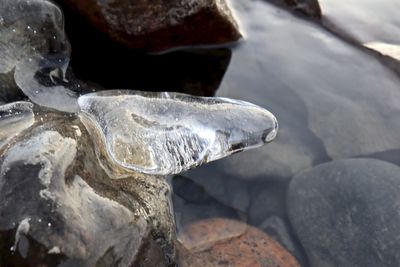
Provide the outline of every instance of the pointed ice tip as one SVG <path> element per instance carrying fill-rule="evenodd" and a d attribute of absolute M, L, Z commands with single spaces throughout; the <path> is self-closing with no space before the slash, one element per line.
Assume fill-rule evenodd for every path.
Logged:
<path fill-rule="evenodd" d="M 161 93 L 130 91 L 106 91 L 81 96 L 78 101 L 85 124 L 90 123 L 89 129 L 98 131 L 104 142 L 105 152 L 112 161 L 126 169 L 156 175 L 176 174 L 205 163 L 225 157 L 234 153 L 260 146 L 271 141 L 276 137 L 278 126 L 277 120 L 272 113 L 258 106 L 242 101 L 223 98 L 212 98 L 198 97 L 176 93 Z"/>
<path fill-rule="evenodd" d="M 265 143 L 269 143 L 273 141 L 276 137 L 278 132 L 279 126 L 277 119 L 272 115 L 273 118 L 270 119 L 274 120 L 273 127 L 266 135 L 265 140 L 264 138 Z"/>

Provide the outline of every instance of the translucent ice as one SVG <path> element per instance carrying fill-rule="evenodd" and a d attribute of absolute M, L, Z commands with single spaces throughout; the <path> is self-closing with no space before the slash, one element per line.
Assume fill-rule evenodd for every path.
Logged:
<path fill-rule="evenodd" d="M 34 121 L 34 114 L 32 110 L 34 104 L 27 102 L 16 102 L 0 106 L 0 148 L 4 145 L 14 137 L 24 130 L 28 128 L 33 125 Z"/>
<path fill-rule="evenodd" d="M 160 175 L 175 174 L 204 163 L 212 161 L 249 148 L 257 147 L 274 139 L 277 132 L 277 122 L 274 116 L 267 110 L 246 102 L 222 98 L 204 98 L 175 93 L 148 93 L 132 91 L 106 91 L 81 96 L 78 101 L 81 111 L 81 115 L 86 124 L 90 123 L 92 128 L 101 133 L 106 152 L 112 161 L 125 168 L 141 172 Z"/>
<path fill-rule="evenodd" d="M 43 0 L 1 0 L 0 5 L 0 74 L 7 75 L 12 75 L 16 85 L 34 102 L 40 105 L 49 107 L 64 111 L 76 111 L 78 107 L 76 102 L 77 94 L 74 90 L 75 83 L 70 83 L 66 77 L 66 72 L 69 62 L 69 57 L 70 51 L 69 44 L 64 32 L 64 26 L 63 15 L 61 11 L 56 5 L 49 1 Z M 0 83 L 0 90 L 5 91 L 10 90 L 6 85 Z M 4 91 L 3 94 L 7 95 Z"/>

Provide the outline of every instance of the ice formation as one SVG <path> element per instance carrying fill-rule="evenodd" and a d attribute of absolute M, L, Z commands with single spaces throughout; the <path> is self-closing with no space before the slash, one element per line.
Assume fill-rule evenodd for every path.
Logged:
<path fill-rule="evenodd" d="M 66 72 L 69 62 L 70 47 L 63 29 L 64 25 L 63 16 L 61 10 L 54 4 L 48 1 L 38 0 L 2 0 L 0 10 L 0 34 L 1 38 L 0 45 L 0 74 L 7 75 L 13 75 L 16 84 L 31 101 L 40 105 L 70 112 L 76 111 L 77 107 L 76 100 L 78 96 L 75 90 L 76 83 L 70 83 L 66 77 Z M 0 84 L 0 90 L 9 90 L 9 88 L 3 88 L 4 84 Z"/>
<path fill-rule="evenodd" d="M 249 148 L 257 147 L 274 139 L 277 131 L 277 120 L 269 111 L 247 102 L 223 98 L 212 98 L 198 97 L 175 93 L 148 93 L 133 91 L 105 91 L 81 96 L 78 101 L 83 120 L 94 125 L 94 129 L 100 132 L 108 155 L 113 161 L 124 168 L 150 174 L 160 175 L 175 174 L 204 163 L 212 161 Z"/>
<path fill-rule="evenodd" d="M 0 106 L 0 149 L 6 144 L 13 138 L 26 129 L 33 125 L 34 121 L 33 104 L 26 102 L 15 102 L 8 104 Z"/>

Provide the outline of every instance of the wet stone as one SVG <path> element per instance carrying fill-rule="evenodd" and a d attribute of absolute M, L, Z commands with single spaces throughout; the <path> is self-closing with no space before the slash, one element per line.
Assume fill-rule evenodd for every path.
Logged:
<path fill-rule="evenodd" d="M 321 17 L 321 9 L 318 0 L 267 0 L 267 1 L 280 6 L 289 7 L 289 8 L 308 16 L 313 17 L 317 17 L 317 18 Z"/>
<path fill-rule="evenodd" d="M 172 182 L 173 194 L 172 198 L 174 209 L 175 218 L 178 234 L 187 226 L 197 221 L 212 218 L 220 217 L 238 220 L 246 220 L 244 212 L 225 205 L 213 197 L 202 187 L 191 180 L 181 175 L 178 175 L 173 178 Z"/>
<path fill-rule="evenodd" d="M 194 223 L 188 226 L 183 233 L 179 236 L 181 243 L 179 250 L 179 264 L 184 267 L 190 266 L 195 267 L 205 266 L 206 267 L 231 266 L 235 267 L 248 266 L 257 266 L 274 267 L 278 266 L 285 267 L 298 267 L 300 266 L 294 257 L 277 242 L 258 229 L 237 221 L 219 218 L 215 218 Z"/>
<path fill-rule="evenodd" d="M 100 30 L 107 33 L 115 40 L 133 48 L 141 48 L 150 51 L 159 51 L 181 46 L 218 44 L 236 41 L 241 37 L 237 23 L 232 14 L 226 1 L 206 0 L 197 1 L 187 0 L 180 1 L 176 0 L 172 1 L 156 1 L 142 0 L 133 2 L 124 0 L 112 1 L 106 1 L 92 0 L 88 1 L 70 0 L 59 0 L 59 2 L 68 4 L 79 12 L 88 20 Z"/>
<path fill-rule="evenodd" d="M 398 266 L 400 262 L 400 257 L 398 252 L 400 248 L 399 236 L 400 228 L 398 222 L 400 218 L 399 212 L 400 168 L 395 165 L 382 161 L 370 159 L 347 159 L 324 164 L 305 171 L 295 176 L 291 182 L 287 200 L 290 220 L 309 258 L 310 265 L 314 267 L 324 266 L 328 267 L 339 266 Z"/>
<path fill-rule="evenodd" d="M 393 0 L 372 1 L 342 0 L 319 0 L 320 2 L 323 14 L 323 20 L 325 25 L 339 34 L 346 35 L 355 41 L 364 46 L 377 51 L 382 54 L 393 58 L 400 61 L 400 19 L 397 12 L 400 8 L 400 2 Z"/>
<path fill-rule="evenodd" d="M 269 217 L 259 225 L 259 229 L 264 231 L 266 233 L 272 238 L 278 242 L 293 255 L 294 255 L 301 265 L 302 266 L 308 266 L 306 262 L 306 256 L 304 252 L 298 242 L 294 239 L 293 234 L 289 225 L 287 218 L 283 218 L 276 216 Z"/>

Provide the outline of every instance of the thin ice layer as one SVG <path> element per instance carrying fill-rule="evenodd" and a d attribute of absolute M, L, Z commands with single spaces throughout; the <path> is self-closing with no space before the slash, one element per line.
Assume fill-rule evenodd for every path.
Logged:
<path fill-rule="evenodd" d="M 31 101 L 37 104 L 63 111 L 72 112 L 76 111 L 78 107 L 76 102 L 77 94 L 74 87 L 75 83 L 69 81 L 66 76 L 66 72 L 69 62 L 70 47 L 64 32 L 64 24 L 62 11 L 54 4 L 50 1 L 44 0 L 1 0 L 0 5 L 0 74 L 8 76 L 12 74 L 15 83 Z M 2 91 L 2 95 L 9 95 L 10 88 L 6 85 L 0 83 L 0 91 Z"/>
<path fill-rule="evenodd" d="M 103 136 L 107 153 L 113 161 L 125 168 L 141 172 L 160 175 L 175 174 L 204 163 L 219 159 L 236 152 L 255 147 L 271 141 L 275 138 L 277 130 L 277 122 L 274 116 L 267 110 L 246 102 L 222 98 L 204 98 L 175 93 L 148 93 L 132 91 L 107 91 L 81 96 L 78 101 L 82 114 Z"/>
<path fill-rule="evenodd" d="M 0 106 L 0 148 L 4 146 L 5 144 L 24 130 L 32 126 L 35 120 L 33 110 L 33 104 L 28 102 L 24 102 L 15 102 L 8 104 Z"/>

